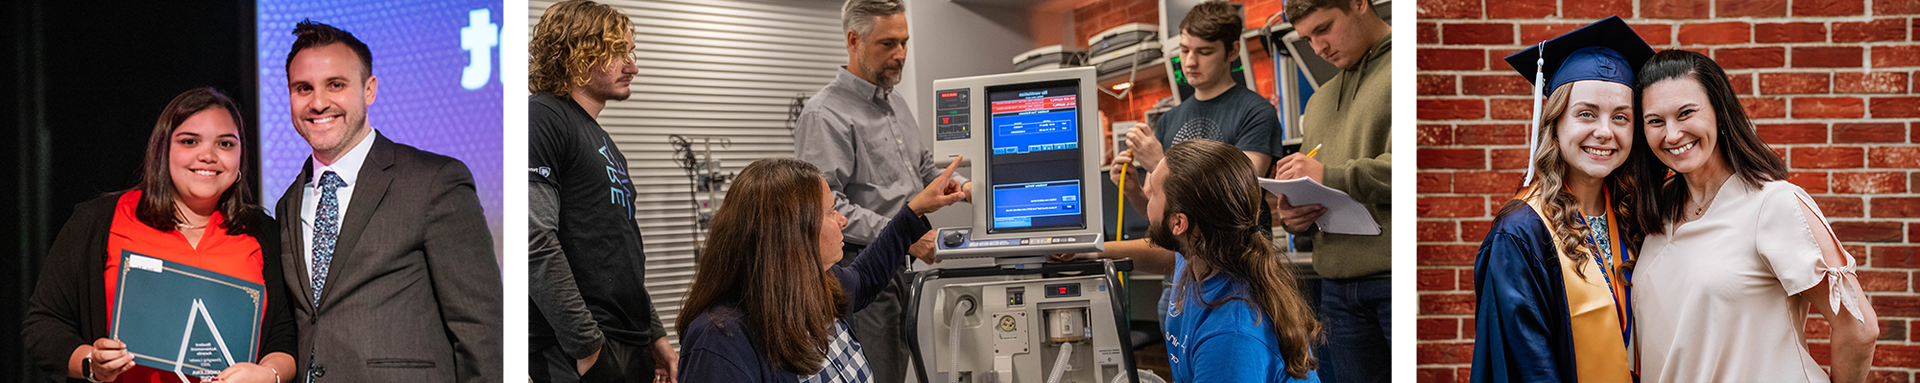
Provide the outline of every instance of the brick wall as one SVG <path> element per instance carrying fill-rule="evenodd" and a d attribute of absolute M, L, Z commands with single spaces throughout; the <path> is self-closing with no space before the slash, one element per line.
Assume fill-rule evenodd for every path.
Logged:
<path fill-rule="evenodd" d="M 1764 140 L 1789 160 L 1792 180 L 1814 196 L 1848 251 L 1863 265 L 1859 276 L 1882 321 L 1882 335 L 1873 361 L 1872 380 L 1911 383 L 1920 369 L 1920 241 L 1920 125 L 1920 43 L 1920 0 L 1515 0 L 1417 0 L 1417 194 L 1418 382 L 1465 381 L 1469 375 L 1474 329 L 1473 260 L 1495 212 L 1517 189 L 1524 169 L 1531 86 L 1500 58 L 1606 16 L 1621 15 L 1655 50 L 1684 49 L 1709 54 L 1724 67 Z M 1814 359 L 1827 364 L 1827 323 L 1813 315 L 1807 328 Z"/>

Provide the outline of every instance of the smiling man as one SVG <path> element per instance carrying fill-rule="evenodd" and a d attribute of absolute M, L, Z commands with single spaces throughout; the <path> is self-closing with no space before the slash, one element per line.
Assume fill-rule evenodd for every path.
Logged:
<path fill-rule="evenodd" d="M 372 73 L 371 49 L 351 34 L 326 24 L 304 21 L 298 24 L 286 67 L 293 125 L 312 148 L 311 159 L 275 207 L 280 220 L 287 285 L 293 292 L 299 343 L 297 374 L 310 382 L 501 382 L 502 362 L 501 276 L 471 173 L 461 161 L 393 142 L 369 127 L 367 109 L 375 101 L 379 80 Z"/>
<path fill-rule="evenodd" d="M 1328 340 L 1321 375 L 1330 381 L 1383 382 L 1390 379 L 1389 357 L 1391 285 L 1391 100 L 1391 28 L 1365 0 L 1295 0 L 1285 3 L 1285 14 L 1317 54 L 1342 69 L 1307 102 L 1302 117 L 1303 148 L 1320 148 L 1314 157 L 1296 153 L 1276 161 L 1273 172 L 1278 180 L 1306 177 L 1348 194 L 1366 208 L 1382 231 L 1377 235 L 1349 235 L 1323 232 L 1313 223 L 1327 211 L 1320 204 L 1295 206 L 1282 198 L 1273 198 L 1275 222 L 1291 233 L 1312 236 L 1314 245 L 1313 267 L 1322 278 L 1322 314 L 1325 319 Z"/>

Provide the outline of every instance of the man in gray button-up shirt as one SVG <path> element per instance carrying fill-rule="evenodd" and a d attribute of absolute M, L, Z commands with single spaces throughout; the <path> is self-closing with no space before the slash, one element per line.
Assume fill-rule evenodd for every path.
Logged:
<path fill-rule="evenodd" d="M 851 262 L 915 193 L 940 175 L 943 168 L 935 165 L 904 98 L 893 90 L 904 66 L 908 35 L 903 3 L 897 0 L 847 0 L 842 15 L 850 59 L 833 81 L 806 102 L 794 131 L 796 157 L 820 167 L 835 198 L 835 209 L 849 219 L 844 231 L 847 252 L 841 262 Z M 901 327 L 902 299 L 898 279 L 869 306 L 850 316 L 853 332 L 870 364 L 874 382 L 902 382 L 910 360 Z M 931 232 L 908 251 L 918 258 L 930 259 L 932 251 Z"/>

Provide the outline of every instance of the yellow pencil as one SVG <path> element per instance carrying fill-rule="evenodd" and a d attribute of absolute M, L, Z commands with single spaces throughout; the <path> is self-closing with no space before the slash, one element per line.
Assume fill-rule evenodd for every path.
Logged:
<path fill-rule="evenodd" d="M 1311 157 L 1313 157 L 1321 147 L 1321 144 L 1318 144 L 1306 154 L 1306 156 Z"/>
<path fill-rule="evenodd" d="M 1114 165 L 1119 165 L 1120 169 L 1118 190 L 1120 191 L 1118 200 L 1117 213 L 1116 228 L 1115 237 L 1111 240 L 1120 240 L 1124 235 L 1125 204 L 1124 201 L 1126 193 L 1124 191 L 1126 174 L 1130 164 L 1123 163 Z M 1131 152 L 1130 148 L 1127 152 Z"/>

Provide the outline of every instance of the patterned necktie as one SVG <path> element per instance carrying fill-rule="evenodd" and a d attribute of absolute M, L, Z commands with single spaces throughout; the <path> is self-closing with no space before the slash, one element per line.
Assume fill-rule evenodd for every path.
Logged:
<path fill-rule="evenodd" d="M 336 242 L 339 232 L 340 210 L 337 190 L 347 185 L 335 172 L 327 171 L 322 175 L 320 183 L 321 197 L 317 208 L 314 229 L 312 236 L 312 264 L 310 275 L 315 306 L 319 303 L 321 295 L 334 253 Z"/>

